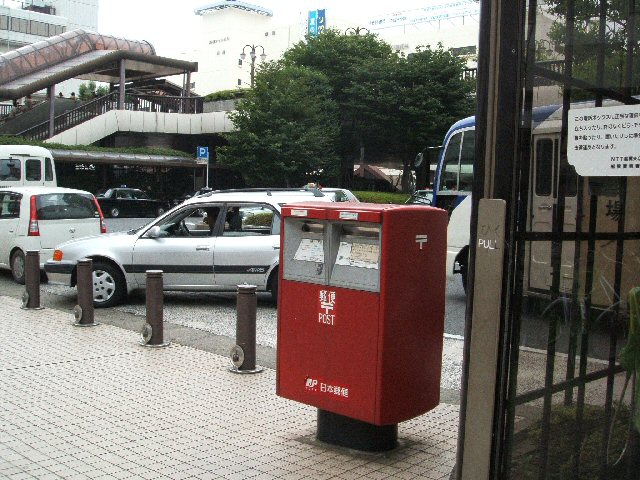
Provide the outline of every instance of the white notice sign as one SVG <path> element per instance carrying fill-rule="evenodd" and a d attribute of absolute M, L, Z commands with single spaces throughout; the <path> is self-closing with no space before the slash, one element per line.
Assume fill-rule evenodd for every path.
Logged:
<path fill-rule="evenodd" d="M 582 176 L 640 176 L 640 105 L 625 105 L 621 106 L 578 109 L 571 109 L 568 113 L 568 135 L 567 150 L 568 162 L 575 167 L 578 174 Z"/>
<path fill-rule="evenodd" d="M 307 261 L 311 262 L 324 263 L 324 257 L 323 240 L 313 239 L 302 239 L 294 256 L 294 259 L 300 261 Z"/>
<path fill-rule="evenodd" d="M 366 244 L 358 243 L 340 242 L 336 260 L 336 264 L 340 265 L 360 268 L 379 269 L 379 246 L 376 244 Z"/>

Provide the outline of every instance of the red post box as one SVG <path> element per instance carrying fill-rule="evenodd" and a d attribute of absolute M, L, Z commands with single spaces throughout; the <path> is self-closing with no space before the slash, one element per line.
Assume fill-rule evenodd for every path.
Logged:
<path fill-rule="evenodd" d="M 377 426 L 393 425 L 422 414 L 439 404 L 443 335 L 447 214 L 443 210 L 421 206 L 398 205 L 305 203 L 283 206 L 282 215 L 276 394 L 329 412 Z"/>

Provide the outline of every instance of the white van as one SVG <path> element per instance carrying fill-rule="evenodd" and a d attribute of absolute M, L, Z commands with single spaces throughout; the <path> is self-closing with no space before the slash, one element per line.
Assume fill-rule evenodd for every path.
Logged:
<path fill-rule="evenodd" d="M 25 186 L 42 186 L 57 187 L 57 182 L 54 161 L 51 153 L 48 149 L 36 146 L 20 145 L 0 145 L 0 187 Z"/>
<path fill-rule="evenodd" d="M 79 190 L 56 187 L 34 186 L 20 186 L 0 188 L 0 268 L 10 269 L 16 282 L 24 284 L 25 255 L 27 251 L 39 251 L 41 270 L 46 261 L 52 258 L 55 246 L 69 240 L 106 233 L 106 227 L 97 200 L 91 193 Z"/>

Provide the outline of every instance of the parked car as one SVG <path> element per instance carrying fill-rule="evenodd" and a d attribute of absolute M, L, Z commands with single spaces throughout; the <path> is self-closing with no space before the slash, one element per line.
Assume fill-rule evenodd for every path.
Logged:
<path fill-rule="evenodd" d="M 147 225 L 131 231 L 63 243 L 57 247 L 52 259 L 44 266 L 50 282 L 74 286 L 76 282 L 76 265 L 79 258 L 93 258 L 94 292 L 94 306 L 109 307 L 121 302 L 128 292 L 145 287 L 145 270 L 154 269 L 163 270 L 163 285 L 165 290 L 210 291 L 235 291 L 238 285 L 246 282 L 257 286 L 259 291 L 270 291 L 273 299 L 277 299 L 280 238 L 280 207 L 286 203 L 306 201 L 332 201 L 331 197 L 320 192 L 301 190 L 257 190 L 216 191 L 202 196 L 191 198 Z"/>
<path fill-rule="evenodd" d="M 360 201 L 357 198 L 350 190 L 342 188 L 327 187 L 323 187 L 317 184 L 313 183 L 308 184 L 303 187 L 308 190 L 312 190 L 316 189 L 321 191 L 325 194 L 331 196 L 334 202 L 350 202 L 355 203 Z"/>
<path fill-rule="evenodd" d="M 150 216 L 154 217 L 162 215 L 168 208 L 167 204 L 162 201 L 150 198 L 146 193 L 139 189 L 131 188 L 122 187 L 108 189 L 105 193 L 97 196 L 98 201 L 102 210 L 106 215 L 114 218 L 124 216 Z"/>
<path fill-rule="evenodd" d="M 34 187 L 12 187 L 0 188 L 0 268 L 10 269 L 16 282 L 24 284 L 25 252 L 39 250 L 41 267 L 52 257 L 55 246 L 67 240 L 106 233 L 105 223 L 95 197 L 90 192 L 65 188 L 36 186 Z"/>
<path fill-rule="evenodd" d="M 176 206 L 193 197 L 199 196 L 213 191 L 213 189 L 209 187 L 204 187 L 192 193 L 186 193 L 180 196 L 173 199 L 172 202 L 172 206 Z"/>
<path fill-rule="evenodd" d="M 416 190 L 405 203 L 408 204 L 413 204 L 430 205 L 432 204 L 433 194 L 432 190 Z"/>

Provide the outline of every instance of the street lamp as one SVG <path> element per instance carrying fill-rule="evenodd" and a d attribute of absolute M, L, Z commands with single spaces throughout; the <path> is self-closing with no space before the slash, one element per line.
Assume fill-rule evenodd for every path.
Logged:
<path fill-rule="evenodd" d="M 370 33 L 369 29 L 368 29 L 364 27 L 350 27 L 345 30 L 345 34 L 354 35 L 360 35 L 361 31 L 363 34 L 368 34 Z"/>
<path fill-rule="evenodd" d="M 251 83 L 252 89 L 254 85 L 255 72 L 256 50 L 258 48 L 262 49 L 262 53 L 260 56 L 261 61 L 264 61 L 266 58 L 264 47 L 260 45 L 247 45 L 243 48 L 240 58 L 243 62 L 246 58 L 246 54 L 245 51 L 248 47 L 250 49 L 249 54 L 251 61 L 250 79 Z"/>

